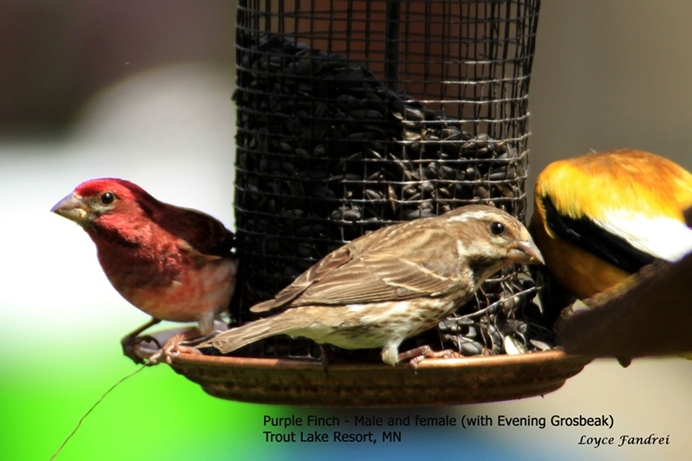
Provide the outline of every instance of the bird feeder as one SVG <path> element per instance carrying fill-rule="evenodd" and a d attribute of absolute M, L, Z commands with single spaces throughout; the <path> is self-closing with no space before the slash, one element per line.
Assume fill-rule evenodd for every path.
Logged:
<path fill-rule="evenodd" d="M 236 42 L 237 88 L 234 98 L 237 108 L 235 209 L 240 272 L 230 316 L 237 325 L 253 320 L 248 308 L 271 297 L 329 252 L 369 231 L 389 224 L 440 214 L 460 206 L 481 203 L 499 207 L 523 221 L 525 217 L 529 127 L 528 96 L 540 0 L 435 1 L 375 0 L 335 0 L 320 2 L 238 0 Z M 334 364 L 325 375 L 310 341 L 279 336 L 237 352 L 243 357 L 178 357 L 173 368 L 203 385 L 206 391 L 219 397 L 260 402 L 326 405 L 402 405 L 491 401 L 542 394 L 558 388 L 589 361 L 584 358 L 570 358 L 549 349 L 550 331 L 533 318 L 535 282 L 518 266 L 487 281 L 472 301 L 432 331 L 401 345 L 429 344 L 434 347 L 457 349 L 464 356 L 491 355 L 446 361 L 424 361 L 416 375 L 405 364 L 395 368 L 367 360 L 367 354 L 343 352 L 340 357 L 349 364 Z M 489 376 L 476 393 L 466 392 L 458 380 L 464 378 L 470 383 L 479 376 Z M 409 390 L 392 398 L 390 386 L 396 382 Z M 507 337 L 515 350 L 534 353 L 507 356 Z"/>

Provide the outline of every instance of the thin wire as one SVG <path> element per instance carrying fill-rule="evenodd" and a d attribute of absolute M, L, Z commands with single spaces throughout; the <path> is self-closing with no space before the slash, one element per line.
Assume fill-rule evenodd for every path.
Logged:
<path fill-rule="evenodd" d="M 133 372 L 122 378 L 118 381 L 101 396 L 81 418 L 75 427 L 52 456 L 50 457 L 50 461 L 54 460 L 54 459 L 62 450 L 68 442 L 75 434 L 85 419 L 105 398 L 105 397 L 123 382 L 128 379 L 140 372 L 148 366 L 143 365 Z"/>

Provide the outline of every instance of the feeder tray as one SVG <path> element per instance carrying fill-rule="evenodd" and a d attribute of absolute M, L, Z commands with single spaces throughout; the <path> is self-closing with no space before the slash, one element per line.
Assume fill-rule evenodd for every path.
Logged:
<path fill-rule="evenodd" d="M 182 354 L 174 360 L 172 366 L 175 371 L 198 383 L 210 395 L 225 399 L 268 404 L 321 406 L 328 407 L 368 407 L 466 404 L 499 401 L 543 395 L 559 389 L 568 378 L 580 372 L 590 359 L 577 356 L 567 356 L 559 350 L 522 355 L 422 361 L 416 370 L 404 365 L 394 367 L 384 364 L 343 364 L 331 366 L 326 371 L 321 364 L 285 359 L 267 359 L 200 356 Z"/>
<path fill-rule="evenodd" d="M 415 370 L 404 363 L 394 367 L 381 363 L 341 363 L 328 366 L 326 370 L 319 361 L 275 358 L 228 357 L 181 354 L 173 358 L 171 366 L 176 372 L 201 385 L 204 391 L 215 397 L 230 400 L 266 404 L 326 407 L 383 407 L 468 404 L 500 401 L 544 395 L 558 389 L 571 377 L 579 373 L 591 359 L 585 356 L 567 355 L 558 350 L 525 354 L 451 359 L 424 359 Z M 176 330 L 153 334 L 161 343 Z M 148 356 L 153 350 L 140 349 L 141 356 Z"/>

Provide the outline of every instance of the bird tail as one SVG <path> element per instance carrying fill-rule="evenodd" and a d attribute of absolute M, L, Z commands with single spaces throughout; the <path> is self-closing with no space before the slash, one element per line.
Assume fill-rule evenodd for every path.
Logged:
<path fill-rule="evenodd" d="M 287 334 L 307 327 L 313 322 L 309 319 L 306 319 L 307 316 L 297 316 L 290 313 L 283 313 L 276 316 L 258 320 L 223 332 L 211 339 L 197 345 L 197 348 L 209 347 L 213 347 L 225 354 L 231 352 L 249 344 L 271 336 L 282 334 Z"/>

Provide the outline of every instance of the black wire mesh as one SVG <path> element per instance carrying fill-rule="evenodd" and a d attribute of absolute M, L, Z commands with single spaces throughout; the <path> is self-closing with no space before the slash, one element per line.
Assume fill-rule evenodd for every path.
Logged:
<path fill-rule="evenodd" d="M 270 298 L 327 253 L 370 230 L 399 221 L 437 215 L 463 205 L 480 202 L 495 205 L 524 220 L 526 207 L 525 184 L 527 175 L 528 91 L 540 0 L 514 1 L 371 1 L 339 0 L 321 1 L 239 0 L 237 30 L 237 130 L 236 221 L 241 273 L 232 313 L 239 322 L 247 320 L 247 311 L 254 303 Z M 484 311 L 502 329 L 517 310 L 505 305 L 525 304 L 535 289 L 528 277 L 515 268 L 489 281 L 466 312 Z M 453 340 L 470 335 L 458 316 L 440 324 L 441 337 Z M 478 340 L 485 349 L 497 351 L 496 342 Z"/>

